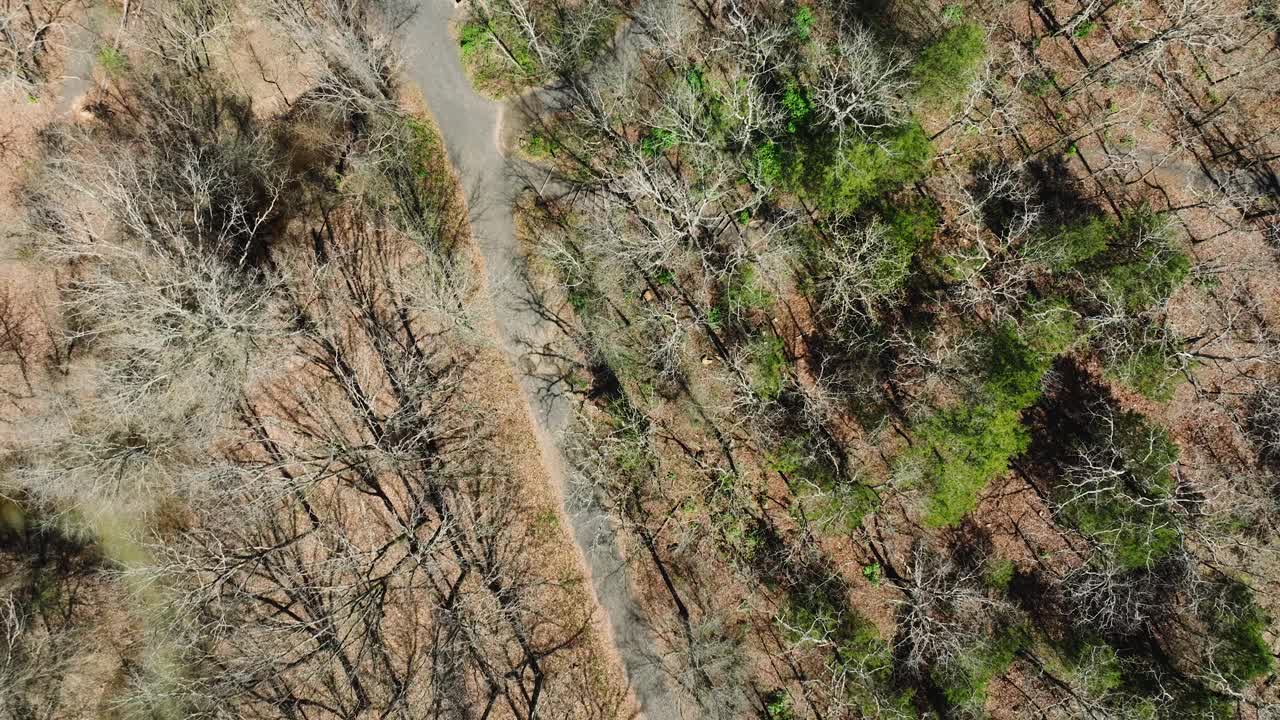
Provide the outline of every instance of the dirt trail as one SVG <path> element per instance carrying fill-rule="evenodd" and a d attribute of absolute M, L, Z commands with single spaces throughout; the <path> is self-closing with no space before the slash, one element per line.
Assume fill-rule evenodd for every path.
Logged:
<path fill-rule="evenodd" d="M 58 117 L 65 118 L 74 110 L 77 102 L 88 90 L 92 84 L 95 61 L 95 47 L 99 40 L 102 28 L 110 13 L 98 5 L 66 25 L 67 45 L 62 81 L 59 87 L 56 110 Z"/>
<path fill-rule="evenodd" d="M 407 76 L 421 88 L 469 200 L 472 231 L 483 260 L 487 285 L 493 302 L 499 343 L 519 384 L 553 488 L 563 505 L 568 492 L 563 460 L 556 441 L 573 413 L 569 398 L 547 395 L 535 377 L 541 368 L 524 349 L 541 346 L 554 330 L 523 302 L 528 295 L 518 273 L 520 258 L 511 203 L 519 188 L 501 148 L 503 104 L 477 95 L 464 74 L 456 42 L 449 33 L 449 23 L 456 9 L 453 0 L 424 0 L 406 34 Z M 625 573 L 616 532 L 610 519 L 598 508 L 564 507 L 599 603 L 607 618 L 607 629 L 643 715 L 650 720 L 677 720 L 679 713 L 654 655 L 652 637 L 642 618 Z"/>

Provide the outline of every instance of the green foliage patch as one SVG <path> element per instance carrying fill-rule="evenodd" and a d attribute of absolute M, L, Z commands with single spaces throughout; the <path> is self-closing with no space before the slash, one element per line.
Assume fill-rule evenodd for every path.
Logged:
<path fill-rule="evenodd" d="M 767 401 L 772 401 L 779 398 L 786 386 L 789 370 L 789 365 L 785 352 L 783 341 L 775 335 L 770 334 L 761 337 L 751 343 L 748 349 L 748 354 L 752 362 L 751 389 L 760 398 Z"/>
<path fill-rule="evenodd" d="M 788 132 L 795 133 L 806 127 L 812 109 L 812 105 L 804 89 L 795 82 L 790 80 L 786 86 L 782 99 L 782 105 L 788 116 Z"/>
<path fill-rule="evenodd" d="M 513 92 L 536 82 L 537 65 L 522 35 L 504 15 L 490 16 L 477 12 L 460 27 L 458 39 L 461 58 L 477 90 L 499 96 Z"/>
<path fill-rule="evenodd" d="M 97 57 L 97 62 L 109 76 L 116 77 L 123 73 L 128 67 L 128 60 L 126 55 L 117 48 L 111 45 L 104 45 L 98 50 Z"/>
<path fill-rule="evenodd" d="M 791 645 L 803 645 L 812 638 L 824 638 L 833 644 L 832 661 L 846 668 L 850 676 L 864 678 L 864 682 L 850 683 L 846 689 L 850 697 L 861 706 L 867 717 L 879 717 L 884 703 L 888 702 L 896 712 L 895 717 L 918 717 L 912 704 L 912 692 L 898 689 L 894 682 L 893 651 L 880 636 L 875 626 L 851 608 L 837 606 L 821 584 L 814 583 L 793 589 L 789 594 L 779 620 Z"/>
<path fill-rule="evenodd" d="M 815 21 L 815 17 L 811 9 L 805 6 L 800 6 L 794 12 L 792 18 L 792 28 L 795 35 L 800 41 L 807 41 L 811 37 L 813 25 Z"/>
<path fill-rule="evenodd" d="M 1060 228 L 1055 232 L 1029 242 L 1027 248 L 1027 254 L 1034 260 L 1041 262 L 1053 272 L 1060 273 L 1071 271 L 1107 250 L 1111 236 L 1116 232 L 1115 224 L 1108 217 L 1096 216 L 1079 223 Z"/>
<path fill-rule="evenodd" d="M 1031 245 L 1033 256 L 1043 261 L 1054 272 L 1080 271 L 1090 286 L 1099 288 L 1104 298 L 1134 315 L 1164 302 L 1186 279 L 1190 272 L 1190 259 L 1173 242 L 1167 217 L 1142 209 L 1119 218 L 1093 217 L 1078 224 L 1063 227 L 1050 236 Z"/>
<path fill-rule="evenodd" d="M 799 507 L 803 508 L 807 520 L 820 528 L 834 528 L 836 532 L 851 532 L 861 527 L 864 517 L 879 506 L 879 496 L 870 488 L 853 478 L 839 477 L 836 469 L 827 462 L 824 455 L 811 449 L 811 438 L 792 437 L 788 439 L 766 457 L 766 461 L 769 468 L 788 478 Z"/>
<path fill-rule="evenodd" d="M 1094 274 L 1096 278 L 1104 283 L 1105 294 L 1129 312 L 1135 314 L 1164 302 L 1188 277 L 1191 267 L 1188 256 L 1172 244 L 1166 223 L 1156 215 L 1144 215 L 1127 220 L 1126 224 L 1133 223 L 1124 235 L 1133 242 L 1115 250 L 1114 254 L 1103 258 Z"/>
<path fill-rule="evenodd" d="M 928 105 L 952 105 L 959 102 L 977 74 L 986 53 L 986 33 L 981 27 L 973 23 L 962 23 L 947 29 L 938 40 L 923 50 L 913 69 L 913 76 L 917 84 L 917 96 Z"/>
<path fill-rule="evenodd" d="M 1182 349 L 1182 344 L 1160 334 L 1154 337 L 1141 336 L 1140 344 L 1130 353 L 1107 359 L 1105 373 L 1108 378 L 1132 388 L 1148 398 L 1162 402 L 1170 400 L 1182 379 L 1177 362 L 1177 355 Z"/>
<path fill-rule="evenodd" d="M 990 480 L 1005 472 L 1010 459 L 1026 450 L 1030 438 L 1020 421 L 1020 409 L 988 403 L 965 404 L 936 413 L 915 429 L 921 448 L 917 453 L 926 459 L 925 481 L 931 487 L 925 522 L 933 527 L 956 524 L 977 505 L 977 496 Z"/>
<path fill-rule="evenodd" d="M 641 138 L 641 152 L 648 157 L 657 157 L 677 144 L 678 140 L 673 132 L 664 128 L 655 128 Z"/>
<path fill-rule="evenodd" d="M 979 492 L 994 478 L 1007 471 L 1010 459 L 1026 450 L 1031 438 L 1021 422 L 1021 412 L 1039 399 L 1041 378 L 1056 355 L 1066 348 L 1071 334 L 1065 330 L 1075 317 L 1066 313 L 1040 312 L 1020 330 L 1009 324 L 998 327 L 990 339 L 986 357 L 987 377 L 977 397 L 935 413 L 914 429 L 918 442 L 910 457 L 924 464 L 924 479 L 930 490 L 925 522 L 934 526 L 952 525 L 960 521 L 976 505 Z"/>
<path fill-rule="evenodd" d="M 823 209 L 839 215 L 852 215 L 870 201 L 909 183 L 923 178 L 932 157 L 932 146 L 920 125 L 913 122 L 898 128 L 884 131 L 872 138 L 847 140 L 842 147 L 827 136 L 808 137 L 777 156 L 772 150 L 756 155 L 763 175 L 767 164 L 770 174 L 776 170 L 784 188 L 810 199 Z"/>
<path fill-rule="evenodd" d="M 1012 664 L 1017 652 L 1030 644 L 1030 634 L 1025 627 L 1014 625 L 998 632 L 993 636 L 973 647 L 952 662 L 933 668 L 931 676 L 951 707 L 980 711 L 986 702 L 987 688 L 991 680 L 1005 673 Z"/>
<path fill-rule="evenodd" d="M 1086 488 L 1089 492 L 1081 494 L 1069 486 L 1063 489 L 1062 515 L 1067 523 L 1095 541 L 1120 567 L 1135 570 L 1149 567 L 1181 548 L 1182 538 L 1178 525 L 1163 500 L 1172 496 L 1175 490 L 1171 469 L 1178 457 L 1178 447 L 1163 429 L 1150 424 L 1138 413 L 1126 411 L 1115 416 L 1107 429 L 1100 429 L 1094 442 L 1099 449 L 1093 453 L 1095 463 L 1109 461 L 1112 472 L 1103 479 L 1092 481 Z M 1090 472 L 1095 478 L 1101 474 Z"/>
<path fill-rule="evenodd" d="M 473 6 L 469 16 L 459 29 L 458 42 L 463 64 L 476 88 L 482 92 L 498 97 L 509 95 L 546 81 L 557 72 L 566 68 L 543 66 L 531 48 L 525 32 L 517 22 L 505 0 L 497 0 L 483 7 Z M 590 27 L 584 36 L 566 34 L 566 18 L 550 4 L 535 4 L 530 19 L 543 45 L 562 49 L 557 61 L 576 66 L 587 62 L 607 44 L 620 17 L 618 13 L 601 13 L 599 22 Z"/>
<path fill-rule="evenodd" d="M 756 267 L 749 263 L 744 263 L 734 270 L 726 283 L 724 294 L 724 300 L 730 313 L 765 310 L 774 304 L 774 297 L 764 283 Z"/>
<path fill-rule="evenodd" d="M 1106 375 L 1152 399 L 1164 401 L 1170 399 L 1180 379 L 1178 359 L 1182 343 L 1142 314 L 1163 304 L 1190 276 L 1190 258 L 1173 242 L 1167 218 L 1144 208 L 1119 218 L 1096 216 L 1055 230 L 1027 243 L 1025 254 L 1059 276 L 1072 272 L 1083 282 L 1084 291 L 1076 291 L 1077 301 L 1086 313 L 1112 313 L 1097 307 L 1099 299 L 1129 321 L 1116 323 L 1113 319 L 1101 324 L 1098 331 L 1106 334 Z"/>
<path fill-rule="evenodd" d="M 1212 637 L 1219 642 L 1212 645 L 1211 656 L 1213 666 L 1227 678 L 1233 689 L 1240 690 L 1253 680 L 1269 673 L 1274 669 L 1274 659 L 1263 634 L 1271 620 L 1254 601 L 1252 591 L 1240 581 L 1228 580 L 1221 588 L 1217 602 L 1206 604 L 1205 620 Z"/>
<path fill-rule="evenodd" d="M 983 574 L 983 581 L 989 587 L 1002 592 L 1007 590 L 1015 575 L 1016 567 L 1011 559 L 992 558 L 986 564 Z"/>

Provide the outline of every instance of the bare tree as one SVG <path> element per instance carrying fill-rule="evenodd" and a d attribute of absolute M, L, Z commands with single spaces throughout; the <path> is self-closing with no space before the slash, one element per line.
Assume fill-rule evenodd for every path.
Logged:
<path fill-rule="evenodd" d="M 748 706 L 745 688 L 747 677 L 746 659 L 739 640 L 728 632 L 719 618 L 710 615 L 703 618 L 693 626 L 691 643 L 679 642 L 666 659 L 670 671 L 685 692 L 683 699 L 688 704 L 680 709 L 681 717 L 725 719 L 740 718 Z"/>
<path fill-rule="evenodd" d="M 876 130 L 899 125 L 909 112 L 908 98 L 912 85 L 908 75 L 909 61 L 900 53 L 883 50 L 870 30 L 843 19 L 833 31 L 834 39 L 829 47 L 824 47 L 825 56 L 813 60 L 818 69 L 812 92 L 815 109 L 826 124 L 836 130 L 841 142 L 854 138 L 865 137 Z"/>
<path fill-rule="evenodd" d="M 21 401 L 33 397 L 36 387 L 32 382 L 40 380 L 40 372 L 48 369 L 57 354 L 57 348 L 52 342 L 52 330 L 43 309 L 36 305 L 31 293 L 16 296 L 11 287 L 0 288 L 0 368 L 6 368 L 6 375 L 10 380 L 0 392 L 16 405 Z M 42 325 L 45 332 L 40 332 Z"/>
<path fill-rule="evenodd" d="M 1245 411 L 1246 417 L 1245 428 L 1256 446 L 1263 462 L 1273 465 L 1280 464 L 1280 384 L 1264 381 L 1248 398 Z"/>
<path fill-rule="evenodd" d="M 136 13 L 137 23 L 142 29 L 141 49 L 160 62 L 194 74 L 203 73 L 211 70 L 210 43 L 214 42 L 230 28 L 232 5 L 225 0 L 177 0 L 176 2 L 152 5 L 146 4 Z"/>
<path fill-rule="evenodd" d="M 42 620 L 36 612 L 11 594 L 0 599 L 0 716 L 13 719 L 52 720 L 68 710 L 62 700 L 62 686 L 65 675 L 73 667 L 72 658 L 79 640 L 75 633 Z"/>
<path fill-rule="evenodd" d="M 884 305 L 901 296 L 904 290 L 900 281 L 907 269 L 905 265 L 910 259 L 888 240 L 886 227 L 876 218 L 867 223 L 850 227 L 834 223 L 823 226 L 822 231 L 825 241 L 820 247 L 818 261 L 822 264 L 817 278 L 815 295 L 822 311 L 829 318 L 837 332 L 854 337 L 861 335 L 867 323 L 875 321 Z"/>
<path fill-rule="evenodd" d="M 912 555 L 911 574 L 905 587 L 907 598 L 902 601 L 903 613 L 900 625 L 901 641 L 905 647 L 905 663 L 914 672 L 922 672 L 931 667 L 943 667 L 961 660 L 963 655 L 988 636 L 998 619 L 1008 608 L 1005 602 L 991 598 L 982 586 L 979 571 L 962 569 L 950 558 L 917 544 Z"/>
<path fill-rule="evenodd" d="M 413 14 L 413 4 L 402 0 L 260 0 L 260 12 L 276 23 L 280 32 L 304 52 L 319 58 L 325 70 L 323 75 L 314 79 L 318 96 L 323 102 L 346 111 L 370 114 L 394 110 L 397 95 L 395 85 L 400 59 L 397 44 L 400 29 Z"/>
<path fill-rule="evenodd" d="M 1107 60 L 1092 65 L 1083 76 L 1063 90 L 1064 94 L 1076 93 L 1107 74 L 1122 73 L 1129 77 L 1148 79 L 1154 72 L 1174 63 L 1179 49 L 1194 52 L 1225 51 L 1235 47 L 1240 38 L 1235 33 L 1243 16 L 1243 7 L 1228 7 L 1210 0 L 1162 0 L 1142 8 L 1133 8 L 1124 20 L 1125 33 L 1119 38 L 1120 51 Z"/>
<path fill-rule="evenodd" d="M 34 95 L 46 78 L 46 62 L 52 36 L 64 23 L 72 7 L 72 0 L 5 0 L 0 5 L 0 87 L 7 86 Z"/>
<path fill-rule="evenodd" d="M 1001 316 L 1025 294 L 1033 269 L 1021 250 L 1040 223 L 1041 209 L 1033 184 L 1025 167 L 992 160 L 977 166 L 973 184 L 962 189 L 955 198 L 960 211 L 957 221 L 965 238 L 965 244 L 953 252 L 948 259 L 962 282 L 953 290 L 960 305 L 970 311 L 980 311 Z"/>

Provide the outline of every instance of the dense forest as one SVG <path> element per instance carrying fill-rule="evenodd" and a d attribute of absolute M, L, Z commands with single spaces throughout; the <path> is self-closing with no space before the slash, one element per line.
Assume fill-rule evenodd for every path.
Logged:
<path fill-rule="evenodd" d="M 1280 6 L 1273 0 L 464 0 L 99 0 L 0 0 L 0 718 L 104 718 L 923 719 L 1280 720 L 1280 266 Z"/>

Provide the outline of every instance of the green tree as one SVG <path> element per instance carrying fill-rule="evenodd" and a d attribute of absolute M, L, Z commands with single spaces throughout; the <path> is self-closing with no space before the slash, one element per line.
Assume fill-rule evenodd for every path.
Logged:
<path fill-rule="evenodd" d="M 989 341 L 984 365 L 988 368 L 987 377 L 976 397 L 943 410 L 931 416 L 915 429 L 919 442 L 908 460 L 923 463 L 925 482 L 930 490 L 925 522 L 935 526 L 950 525 L 959 521 L 976 505 L 979 494 L 989 481 L 1005 472 L 1011 459 L 1025 450 L 1031 438 L 1021 422 L 1021 412 L 1039 399 L 1041 379 L 1055 356 L 1070 345 L 1075 316 L 1060 305 L 1052 305 L 1030 314 L 1022 329 L 1009 324 L 999 326 Z"/>
<path fill-rule="evenodd" d="M 922 52 L 913 70 L 913 76 L 918 85 L 917 95 L 924 103 L 932 105 L 945 105 L 958 103 L 978 73 L 986 52 L 986 33 L 981 27 L 973 23 L 962 23 L 945 31 L 941 37 Z"/>
<path fill-rule="evenodd" d="M 808 138 L 783 156 L 783 172 L 786 179 L 786 189 L 800 193 L 814 201 L 824 209 L 839 215 L 851 215 L 870 201 L 903 185 L 923 178 L 933 155 L 932 146 L 920 125 L 914 122 L 862 140 L 848 140 L 841 146 L 825 135 Z"/>

